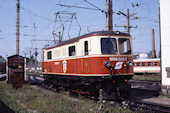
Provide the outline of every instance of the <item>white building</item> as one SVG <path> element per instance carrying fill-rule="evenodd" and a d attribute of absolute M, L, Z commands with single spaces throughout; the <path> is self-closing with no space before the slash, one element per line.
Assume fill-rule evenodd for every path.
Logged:
<path fill-rule="evenodd" d="M 170 31 L 170 0 L 160 0 L 160 20 L 161 26 L 160 24 L 161 34 L 161 67 L 162 83 L 162 92 L 167 95 L 170 95 L 170 33 L 169 35 Z"/>

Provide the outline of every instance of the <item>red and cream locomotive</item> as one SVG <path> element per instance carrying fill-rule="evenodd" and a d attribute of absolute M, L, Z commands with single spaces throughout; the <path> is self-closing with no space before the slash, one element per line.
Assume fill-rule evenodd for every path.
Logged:
<path fill-rule="evenodd" d="M 65 41 L 58 42 L 57 44 L 43 48 L 43 56 L 42 71 L 45 78 L 45 83 L 50 84 L 57 88 L 61 86 L 72 91 L 81 91 L 88 94 L 94 95 L 98 95 L 101 88 L 103 90 L 104 98 L 109 99 L 113 99 L 117 96 L 126 95 L 130 91 L 130 86 L 127 81 L 132 78 L 133 74 L 133 58 L 131 42 L 132 39 L 130 35 L 125 33 L 120 32 L 108 31 L 97 31 L 99 32 L 94 32 L 81 36 Z"/>

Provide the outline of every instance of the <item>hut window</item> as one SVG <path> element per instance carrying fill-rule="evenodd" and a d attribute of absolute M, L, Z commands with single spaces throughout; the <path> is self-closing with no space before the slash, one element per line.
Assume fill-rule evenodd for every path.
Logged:
<path fill-rule="evenodd" d="M 53 52 L 49 51 L 47 53 L 47 59 L 52 59 L 52 53 Z"/>
<path fill-rule="evenodd" d="M 75 46 L 71 46 L 70 48 L 69 46 L 69 56 L 75 56 L 76 52 L 75 51 Z"/>

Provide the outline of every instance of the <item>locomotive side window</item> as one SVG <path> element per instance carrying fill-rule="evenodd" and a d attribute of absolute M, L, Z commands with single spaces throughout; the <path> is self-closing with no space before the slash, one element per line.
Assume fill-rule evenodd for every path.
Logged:
<path fill-rule="evenodd" d="M 128 39 L 123 38 L 119 38 L 119 50 L 120 54 L 131 54 L 130 40 Z"/>
<path fill-rule="evenodd" d="M 102 54 L 117 54 L 117 46 L 116 39 L 112 38 L 101 38 L 101 50 Z"/>
<path fill-rule="evenodd" d="M 52 59 L 52 53 L 53 52 L 49 51 L 47 53 L 47 59 Z"/>
<path fill-rule="evenodd" d="M 151 62 L 147 62 L 147 66 L 151 66 Z"/>
<path fill-rule="evenodd" d="M 85 41 L 84 44 L 84 55 L 88 55 L 88 41 Z"/>
<path fill-rule="evenodd" d="M 69 46 L 69 56 L 75 56 L 76 52 L 75 51 L 75 46 L 71 46 L 70 48 Z"/>

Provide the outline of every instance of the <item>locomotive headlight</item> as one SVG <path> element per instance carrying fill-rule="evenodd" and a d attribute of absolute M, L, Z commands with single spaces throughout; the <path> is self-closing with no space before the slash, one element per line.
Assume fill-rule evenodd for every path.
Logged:
<path fill-rule="evenodd" d="M 129 61 L 128 64 L 129 68 L 131 66 L 133 66 L 133 65 L 132 61 Z"/>
<path fill-rule="evenodd" d="M 105 61 L 105 65 L 107 68 L 111 67 L 111 65 L 110 61 Z"/>

